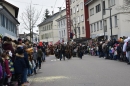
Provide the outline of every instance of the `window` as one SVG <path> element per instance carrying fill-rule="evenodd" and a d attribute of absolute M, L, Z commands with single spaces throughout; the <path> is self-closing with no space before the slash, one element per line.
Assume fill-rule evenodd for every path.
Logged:
<path fill-rule="evenodd" d="M 115 0 L 108 0 L 108 6 L 110 7 L 115 5 Z"/>
<path fill-rule="evenodd" d="M 90 25 L 91 30 L 91 34 L 93 31 L 93 24 Z"/>
<path fill-rule="evenodd" d="M 63 30 L 62 32 L 62 38 L 63 36 Z"/>
<path fill-rule="evenodd" d="M 65 35 L 65 29 L 64 31 L 64 37 Z"/>
<path fill-rule="evenodd" d="M 71 8 L 70 10 L 70 14 L 72 15 L 72 11 L 73 12 Z"/>
<path fill-rule="evenodd" d="M 84 16 L 82 14 L 81 16 L 81 20 L 83 23 L 84 19 Z"/>
<path fill-rule="evenodd" d="M 99 31 L 99 22 L 97 22 L 97 31 Z"/>
<path fill-rule="evenodd" d="M 100 28 L 102 31 L 102 19 L 100 22 Z"/>
<path fill-rule="evenodd" d="M 105 1 L 101 2 L 103 3 L 103 15 L 107 14 L 106 13 L 105 9 L 104 11 L 105 7 Z"/>
<path fill-rule="evenodd" d="M 80 7 L 82 11 L 83 9 L 83 2 L 81 2 Z"/>
<path fill-rule="evenodd" d="M 46 30 L 46 25 L 45 27 L 45 32 Z"/>
<path fill-rule="evenodd" d="M 49 31 L 50 29 L 50 24 L 49 26 Z"/>
<path fill-rule="evenodd" d="M 2 17 L 1 15 L 2 19 L 1 23 L 4 28 L 5 26 L 5 17 L 2 13 Z"/>
<path fill-rule="evenodd" d="M 73 7 L 73 13 L 75 13 L 75 7 Z"/>
<path fill-rule="evenodd" d="M 79 5 L 77 5 L 77 12 L 79 12 Z"/>
<path fill-rule="evenodd" d="M 96 30 L 96 24 L 94 22 L 94 33 Z"/>
<path fill-rule="evenodd" d="M 85 33 L 84 26 L 82 28 L 82 34 L 84 34 Z"/>
<path fill-rule="evenodd" d="M 104 20 L 104 31 L 107 32 L 107 20 Z"/>
<path fill-rule="evenodd" d="M 65 26 L 65 18 L 63 21 L 63 25 Z"/>
<path fill-rule="evenodd" d="M 8 29 L 8 19 L 6 17 L 6 29 Z"/>
<path fill-rule="evenodd" d="M 115 17 L 115 27 L 119 26 L 118 25 L 117 20 L 117 14 Z"/>
<path fill-rule="evenodd" d="M 90 16 L 94 15 L 94 8 L 93 8 L 91 9 L 90 10 Z"/>
<path fill-rule="evenodd" d="M 43 32 L 45 28 L 43 26 Z"/>
<path fill-rule="evenodd" d="M 59 22 L 59 29 L 60 27 L 60 20 Z"/>
<path fill-rule="evenodd" d="M 61 32 L 59 30 L 59 35 L 61 38 Z"/>
<path fill-rule="evenodd" d="M 96 7 L 96 13 L 100 12 L 101 11 L 101 7 L 99 3 Z"/>

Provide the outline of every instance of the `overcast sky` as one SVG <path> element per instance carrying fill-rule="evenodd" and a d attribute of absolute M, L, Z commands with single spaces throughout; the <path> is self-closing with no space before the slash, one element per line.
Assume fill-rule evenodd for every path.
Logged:
<path fill-rule="evenodd" d="M 19 16 L 23 13 L 26 7 L 32 2 L 32 4 L 36 9 L 40 11 L 42 8 L 42 14 L 44 14 L 45 9 L 49 9 L 49 10 L 51 14 L 54 9 L 54 13 L 58 12 L 59 11 L 58 7 L 62 7 L 62 10 L 65 6 L 65 0 L 5 0 L 18 7 L 19 7 Z M 20 32 L 19 30 L 20 33 L 28 32 L 30 31 L 26 31 L 22 26 L 22 22 L 20 18 L 20 16 L 18 19 L 21 24 L 19 28 L 20 28 Z M 42 19 L 39 19 L 38 24 L 40 23 Z M 36 31 L 37 28 L 36 27 L 34 31 Z"/>

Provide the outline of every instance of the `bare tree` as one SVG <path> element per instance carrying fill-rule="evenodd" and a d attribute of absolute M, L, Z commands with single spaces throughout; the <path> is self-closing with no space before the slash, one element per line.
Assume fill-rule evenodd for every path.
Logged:
<path fill-rule="evenodd" d="M 30 42 L 32 37 L 33 39 L 33 29 L 36 25 L 36 24 L 38 21 L 40 17 L 42 10 L 40 11 L 36 10 L 31 4 L 25 9 L 25 12 L 23 12 L 21 18 L 23 22 L 24 26 L 23 24 L 24 29 L 31 31 L 30 32 Z"/>
<path fill-rule="evenodd" d="M 79 28 L 79 23 L 77 23 L 76 18 L 77 17 L 73 18 L 73 20 L 70 20 L 70 23 L 73 28 L 75 35 L 76 39 L 77 37 L 77 28 Z M 80 34 L 80 33 L 79 32 L 79 34 Z"/>

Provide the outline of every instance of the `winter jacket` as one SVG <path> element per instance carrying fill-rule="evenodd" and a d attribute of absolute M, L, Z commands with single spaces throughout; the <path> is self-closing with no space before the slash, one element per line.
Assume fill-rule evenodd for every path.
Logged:
<path fill-rule="evenodd" d="M 7 60 L 6 58 L 4 63 L 5 67 L 5 71 L 8 77 L 12 76 L 9 66 L 8 58 Z"/>
<path fill-rule="evenodd" d="M 26 51 L 24 51 L 24 60 L 26 64 L 26 67 L 29 68 L 30 68 L 29 64 L 28 55 Z"/>
<path fill-rule="evenodd" d="M 24 55 L 22 55 L 16 54 L 16 58 L 14 62 L 15 73 L 18 74 L 22 74 L 24 69 L 26 68 L 26 64 L 24 59 Z"/>

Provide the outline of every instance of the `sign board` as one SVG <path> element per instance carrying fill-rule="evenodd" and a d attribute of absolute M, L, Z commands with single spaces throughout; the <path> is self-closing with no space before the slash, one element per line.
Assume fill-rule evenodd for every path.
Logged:
<path fill-rule="evenodd" d="M 67 29 L 68 37 L 68 41 L 70 38 L 71 27 L 71 23 L 70 20 L 71 22 L 70 13 L 70 0 L 66 0 L 66 12 L 67 24 Z"/>

